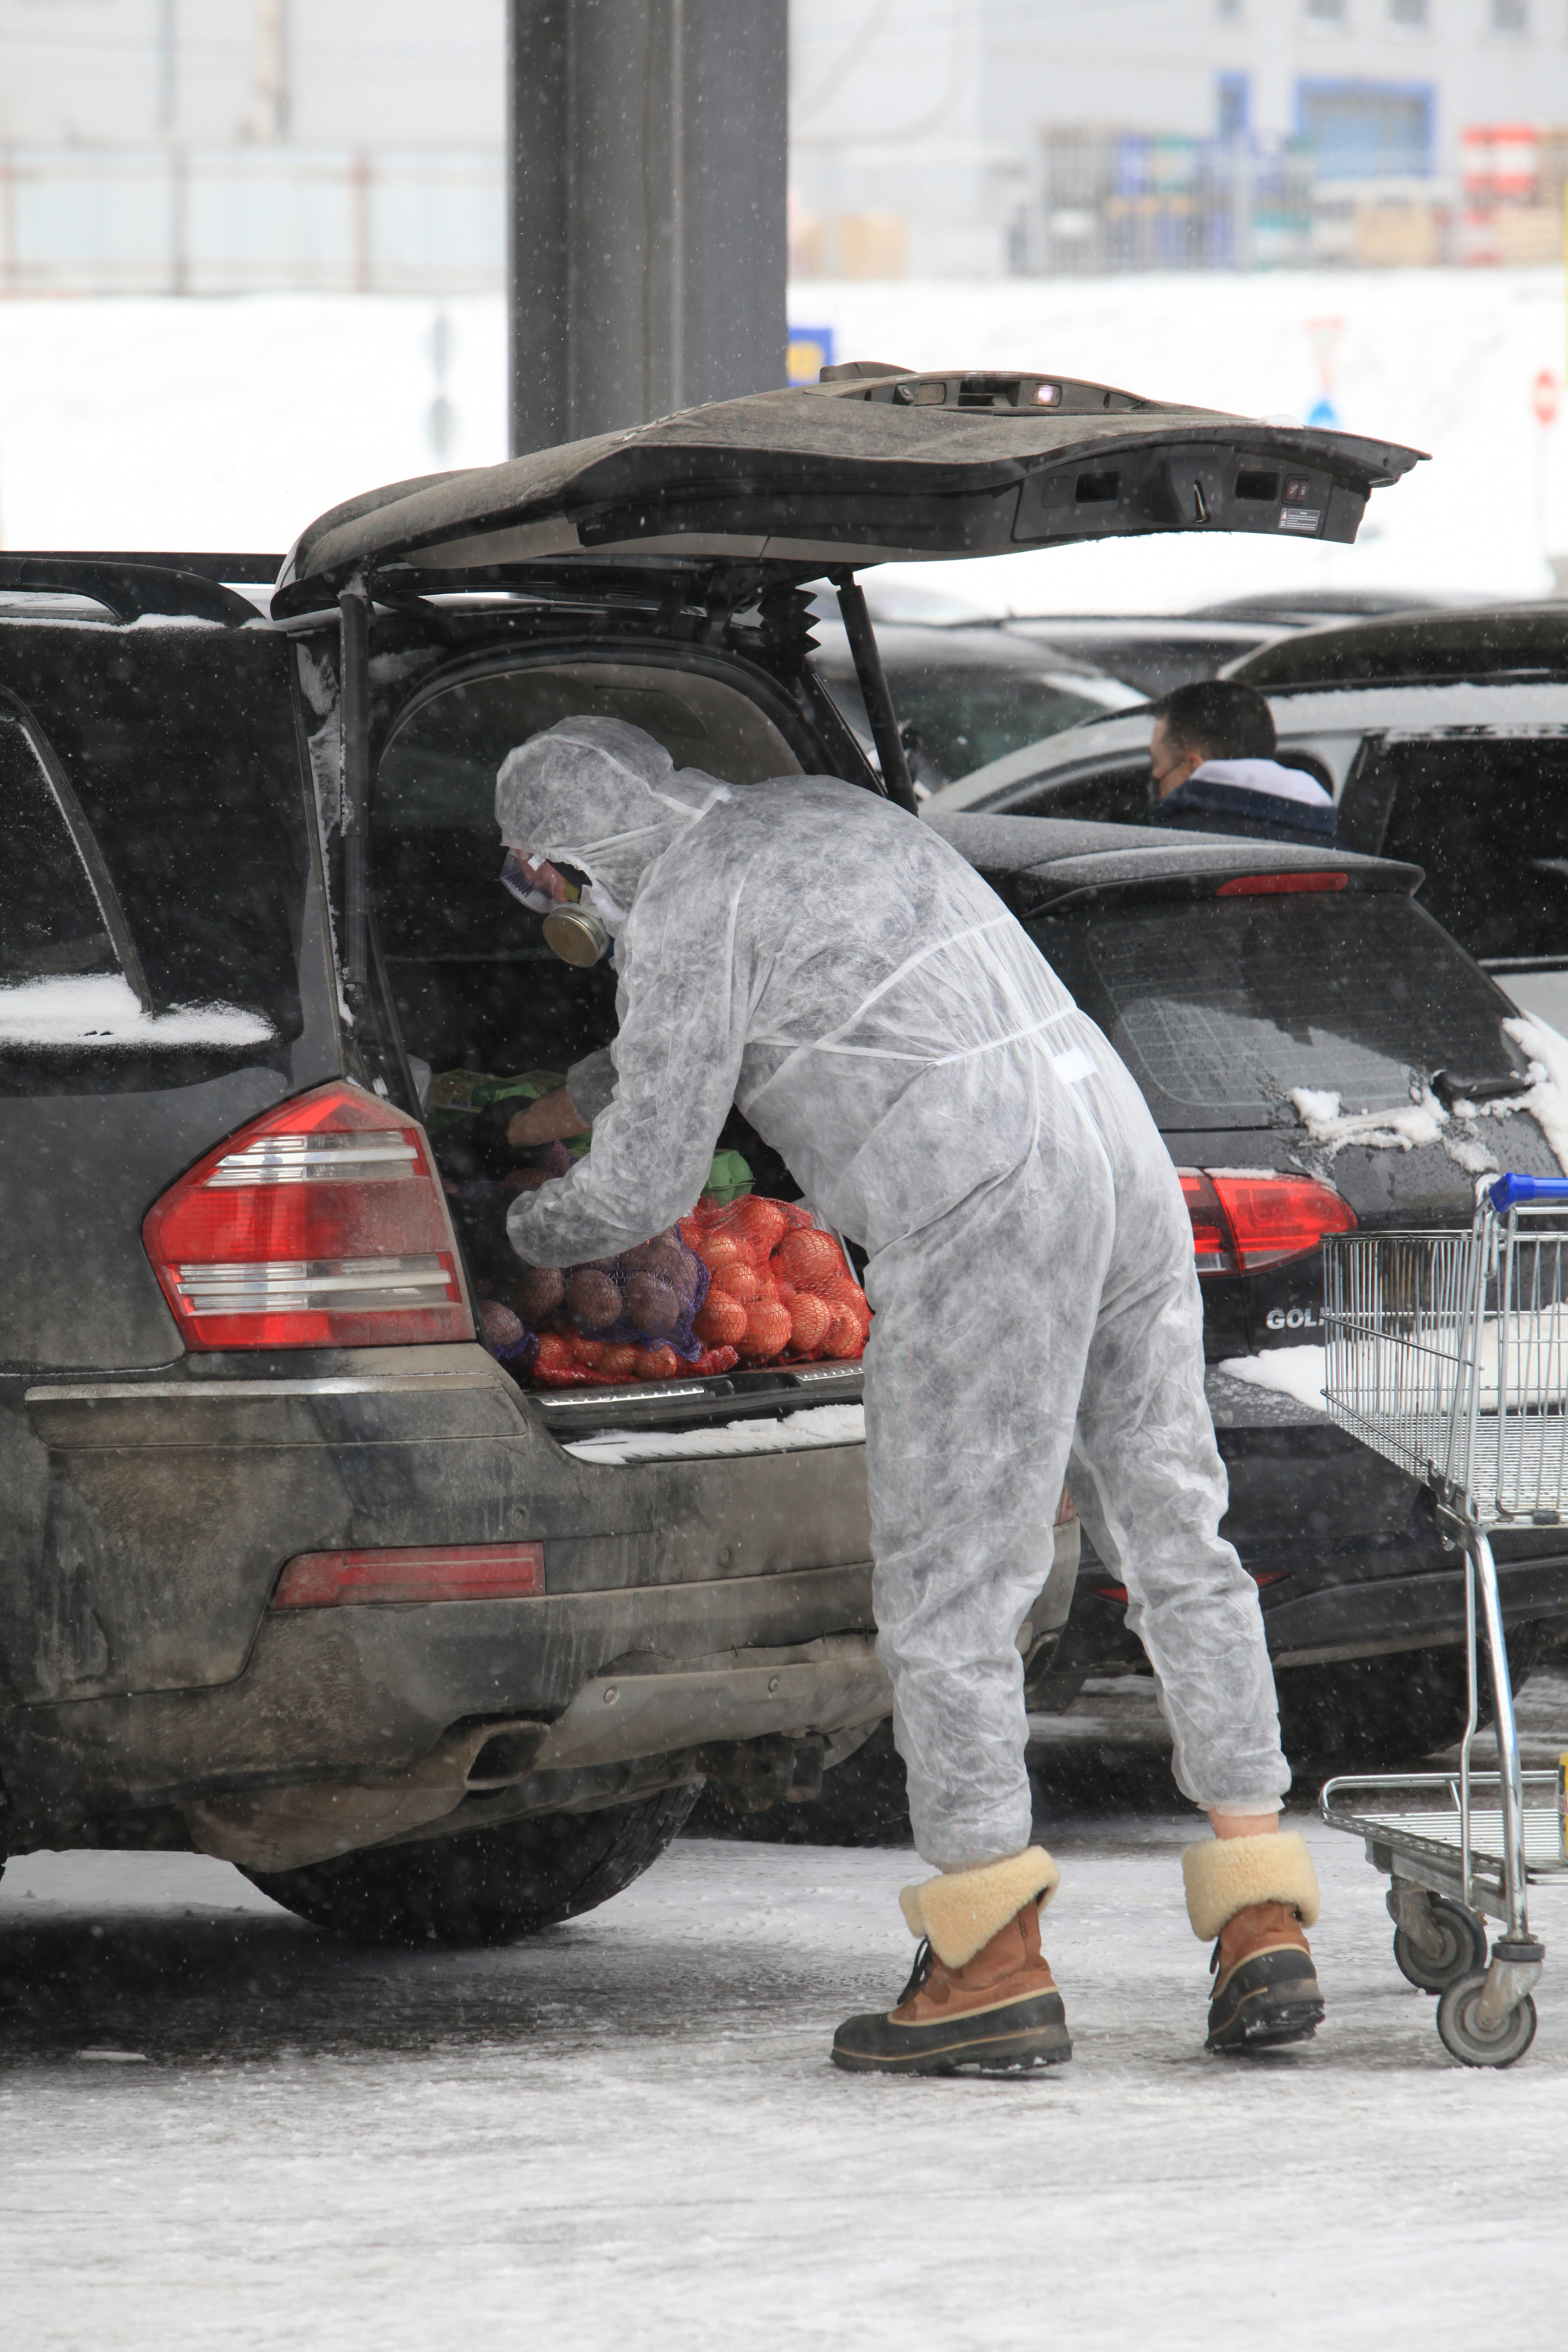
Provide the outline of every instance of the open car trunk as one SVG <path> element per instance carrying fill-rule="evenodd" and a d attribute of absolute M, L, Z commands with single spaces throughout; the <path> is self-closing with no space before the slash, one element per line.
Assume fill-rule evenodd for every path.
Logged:
<path fill-rule="evenodd" d="M 623 718 L 658 736 L 681 765 L 698 764 L 743 783 L 801 772 L 811 748 L 793 713 L 767 700 L 764 680 L 709 653 L 699 666 L 679 666 L 666 647 L 627 630 L 616 646 L 581 641 L 503 652 L 441 669 L 398 712 L 378 761 L 371 819 L 370 858 L 378 958 L 404 1051 L 433 1074 L 426 1120 L 477 1297 L 508 1304 L 521 1269 L 504 1237 L 505 1177 L 518 1166 L 501 1132 L 516 1097 L 476 1112 L 450 1107 L 458 1074 L 506 1078 L 531 1072 L 557 1074 L 612 1041 L 616 1032 L 614 966 L 572 967 L 546 946 L 542 921 L 498 886 L 500 855 L 493 813 L 495 772 L 509 748 L 571 712 Z M 545 1423 L 566 1444 L 614 1431 L 696 1430 L 861 1401 L 859 1362 L 812 1362 L 532 1391 Z M 718 1144 L 746 1158 L 759 1194 L 794 1201 L 800 1190 L 784 1164 L 734 1111 Z"/>
<path fill-rule="evenodd" d="M 1046 375 L 931 375 L 863 365 L 809 390 L 757 394 L 485 469 L 392 486 L 337 509 L 306 530 L 284 566 L 272 607 L 316 638 L 306 699 L 338 709 L 343 787 L 335 875 L 347 1002 L 367 1014 L 378 998 L 395 1030 L 391 1082 L 408 1092 L 408 1055 L 437 1073 L 563 1071 L 612 1037 L 615 981 L 607 967 L 574 971 L 551 955 L 539 925 L 500 889 L 493 780 L 508 750 L 569 714 L 602 712 L 647 729 L 677 761 L 743 783 L 824 771 L 899 797 L 903 755 L 853 566 L 880 560 L 973 555 L 1110 535 L 1214 528 L 1352 540 L 1368 496 L 1416 464 L 1418 452 L 1341 434 L 1297 432 Z M 742 1420 L 859 1398 L 858 1364 L 814 1364 L 542 1394 L 539 1410 L 561 1433 Z M 834 572 L 880 755 L 881 773 L 866 764 L 807 673 L 806 579 Z M 794 1178 L 735 1116 L 719 1143 L 743 1150 L 761 1194 L 795 1199 Z M 460 1136 L 436 1132 L 437 1158 L 454 1184 L 482 1179 Z M 337 604 L 342 616 L 335 672 L 309 619 Z M 470 1270 L 481 1298 L 494 1275 L 470 1222 Z"/>

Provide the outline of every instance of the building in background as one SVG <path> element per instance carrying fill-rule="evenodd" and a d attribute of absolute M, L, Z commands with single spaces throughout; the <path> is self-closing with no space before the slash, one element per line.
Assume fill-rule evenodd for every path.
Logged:
<path fill-rule="evenodd" d="M 504 269 L 504 0 L 0 0 L 0 292 L 228 292 L 285 289 L 454 293 L 500 289 Z"/>
<path fill-rule="evenodd" d="M 1568 0 L 791 0 L 791 254 L 797 277 L 1079 275 L 1124 268 L 1529 262 L 1561 257 L 1568 126 Z M 0 292 L 500 291 L 505 274 L 504 0 L 0 0 Z"/>
<path fill-rule="evenodd" d="M 1551 128 L 1568 122 L 1568 6 L 1563 0 L 792 0 L 792 236 L 797 274 L 827 276 L 1056 274 L 1147 268 L 1544 260 L 1563 253 L 1563 141 Z"/>

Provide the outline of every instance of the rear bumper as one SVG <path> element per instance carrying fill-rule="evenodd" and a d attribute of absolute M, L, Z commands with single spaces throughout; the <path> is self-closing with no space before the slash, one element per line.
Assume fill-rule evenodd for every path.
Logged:
<path fill-rule="evenodd" d="M 1461 1643 L 1466 1633 L 1462 1559 L 1443 1544 L 1424 1487 L 1310 1408 L 1210 1371 L 1207 1391 L 1230 1484 L 1230 1507 L 1221 1528 L 1258 1580 L 1269 1653 L 1277 1667 L 1300 1666 Z M 1497 1533 L 1492 1539 L 1507 1623 L 1568 1618 L 1568 1528 Z M 1080 1568 L 1071 1616 L 1056 1661 L 1057 1672 L 1103 1673 L 1144 1664 L 1142 1648 L 1125 1625 L 1125 1602 L 1090 1552 Z"/>
<path fill-rule="evenodd" d="M 23 1709 L 12 1727 L 19 1787 L 53 1827 L 98 1842 L 105 1818 L 141 1811 L 183 1814 L 198 1845 L 259 1866 L 280 1867 L 416 1827 L 451 1811 L 475 1790 L 493 1790 L 537 1774 L 579 1774 L 638 1759 L 773 1736 L 828 1738 L 886 1714 L 891 1695 L 874 1653 L 868 1562 L 841 1568 L 515 1601 L 298 1610 L 267 1618 L 243 1675 L 217 1689 L 131 1696 Z M 281 1808 L 266 1801 L 269 1790 L 289 1793 Z"/>
<path fill-rule="evenodd" d="M 855 1443 L 668 1460 L 591 1461 L 565 1449 L 547 1415 L 478 1347 L 453 1347 L 185 1362 L 150 1376 L 35 1385 L 9 1411 L 22 1578 L 0 1578 L 0 1655 L 15 1667 L 0 1711 L 0 1771 L 13 1811 L 8 1837 L 66 1838 L 111 1816 L 132 1836 L 128 1816 L 295 1782 L 360 1782 L 419 1772 L 456 1727 L 511 1720 L 550 1728 L 607 1668 L 623 1682 L 685 1673 L 684 1711 L 599 1699 L 604 1727 L 555 1769 L 589 1769 L 654 1738 L 712 1740 L 832 1730 L 887 1709 L 886 1688 L 858 1653 L 763 1658 L 871 1633 L 864 1446 Z M 546 1592 L 526 1601 L 274 1612 L 268 1607 L 283 1562 L 300 1551 L 504 1541 L 541 1545 Z M 766 1405 L 738 1381 L 700 1408 L 720 1424 Z M 771 1412 L 817 1404 L 821 1389 L 782 1393 Z M 697 1411 L 689 1390 L 669 1410 L 687 1421 Z"/>

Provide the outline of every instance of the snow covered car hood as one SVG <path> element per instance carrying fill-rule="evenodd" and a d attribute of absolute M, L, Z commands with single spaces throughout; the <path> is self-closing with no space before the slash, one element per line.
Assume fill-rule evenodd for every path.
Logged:
<path fill-rule="evenodd" d="M 1397 481 L 1424 453 L 1356 436 L 1275 425 L 1040 373 L 933 375 L 860 363 L 824 383 L 705 404 L 640 426 L 517 457 L 505 464 L 394 484 L 338 507 L 308 527 L 284 563 L 272 609 L 282 615 L 321 606 L 359 571 L 395 564 L 450 576 L 570 558 L 763 562 L 800 579 L 830 566 L 984 554 L 1088 538 L 1204 528 L 1353 541 L 1371 489 Z"/>

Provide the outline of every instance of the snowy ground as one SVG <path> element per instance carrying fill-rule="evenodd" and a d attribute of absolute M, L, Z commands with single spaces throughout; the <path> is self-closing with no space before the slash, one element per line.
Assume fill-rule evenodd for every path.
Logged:
<path fill-rule="evenodd" d="M 906 1853 L 686 1843 L 605 1909 L 527 1945 L 491 1955 L 364 1955 L 300 1927 L 216 1861 L 71 1854 L 13 1862 L 0 1888 L 0 2299 L 5 2343 L 25 2348 L 304 2347 L 314 2352 L 561 2345 L 660 2352 L 1079 2345 L 1166 2352 L 1258 2343 L 1304 2348 L 1557 2341 L 1562 2326 L 1568 1990 L 1549 1959 L 1536 2048 L 1511 2074 L 1465 2074 L 1446 2061 L 1425 1999 L 1394 1969 L 1381 1885 L 1355 1849 L 1302 1817 L 1326 1890 L 1316 1948 L 1331 2019 L 1313 2045 L 1248 2063 L 1209 2060 L 1199 2049 L 1207 1963 L 1181 1911 L 1178 1851 L 1194 1826 L 1152 1784 L 1141 1802 L 1040 1822 L 1065 1871 L 1047 1939 L 1076 2038 L 1072 2065 L 1030 2083 L 890 2084 L 839 2076 L 826 2061 L 837 2016 L 891 1998 L 910 1953 L 893 1895 L 912 1867 Z M 1568 1679 L 1542 1682 L 1537 1737 L 1568 1730 Z M 1538 1905 L 1548 1948 L 1560 1932 L 1550 1891 Z"/>
<path fill-rule="evenodd" d="M 1047 367 L 1200 404 L 1301 421 L 1326 388 L 1346 429 L 1410 443 L 1434 454 L 1414 478 L 1374 499 L 1357 547 L 1337 548 L 1264 538 L 1151 539 L 918 570 L 923 583 L 990 608 L 1046 612 L 1182 610 L 1254 590 L 1373 587 L 1470 595 L 1541 595 L 1552 585 L 1548 556 L 1568 554 L 1568 414 L 1547 432 L 1533 422 L 1531 388 L 1541 371 L 1564 373 L 1564 277 L 1545 270 L 1212 274 L 984 282 L 800 283 L 791 290 L 791 320 L 834 331 L 837 356 L 885 358 L 914 366 Z M 505 332 L 500 299 L 277 296 L 222 299 L 17 301 L 0 303 L 0 543 L 7 547 L 284 549 L 316 513 L 370 487 L 447 467 L 492 463 L 505 455 Z M 437 394 L 447 403 L 445 446 L 430 432 Z"/>

